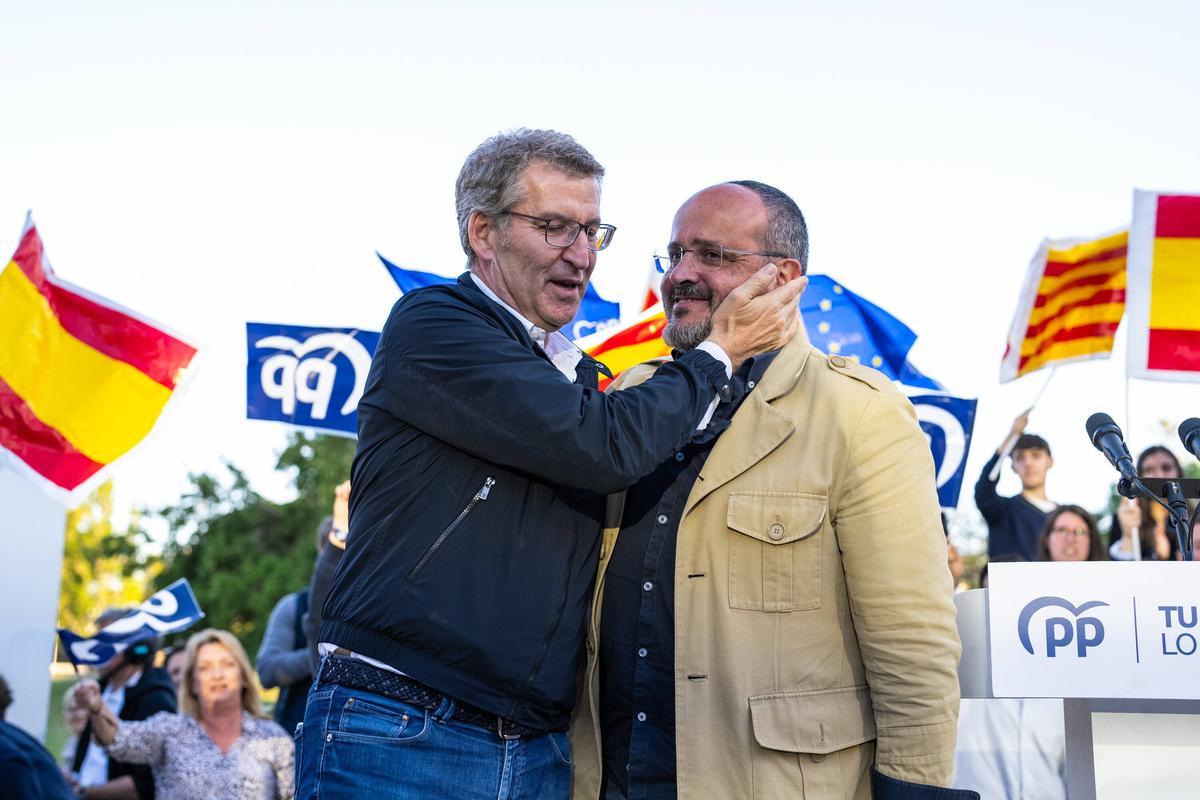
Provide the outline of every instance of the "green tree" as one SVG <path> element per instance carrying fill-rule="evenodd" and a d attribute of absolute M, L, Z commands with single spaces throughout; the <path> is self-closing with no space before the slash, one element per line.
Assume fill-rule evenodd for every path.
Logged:
<path fill-rule="evenodd" d="M 114 531 L 113 518 L 112 481 L 105 481 L 86 500 L 67 514 L 58 617 L 58 625 L 79 632 L 90 631 L 97 615 L 106 607 L 139 604 L 149 593 L 148 588 L 162 568 L 162 563 L 146 554 L 144 533 L 139 529 L 136 516 L 125 531 Z"/>
<path fill-rule="evenodd" d="M 157 582 L 160 586 L 186 576 L 206 614 L 205 625 L 231 630 L 240 639 L 252 658 L 258 649 L 269 614 L 279 597 L 307 586 L 316 552 L 316 530 L 322 519 L 330 514 L 335 486 L 348 478 L 355 442 L 344 438 L 294 433 L 277 460 L 277 469 L 290 472 L 298 497 L 289 503 L 275 504 L 257 494 L 237 466 L 226 463 L 227 479 L 204 474 L 190 476 L 191 488 L 175 505 L 159 510 L 175 536 L 164 552 L 166 567 Z"/>

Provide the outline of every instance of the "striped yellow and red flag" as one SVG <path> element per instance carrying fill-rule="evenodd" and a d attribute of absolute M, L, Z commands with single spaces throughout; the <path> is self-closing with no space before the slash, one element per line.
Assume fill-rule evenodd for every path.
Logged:
<path fill-rule="evenodd" d="M 127 310 L 56 278 L 46 258 L 38 231 L 29 218 L 13 258 L 0 273 L 0 395 L 0 446 L 8 455 L 7 461 L 57 491 L 73 491 L 141 441 L 150 431 L 196 353 L 196 348 Z"/>
<path fill-rule="evenodd" d="M 1087 359 L 1108 357 L 1125 308 L 1126 262 L 1129 233 L 1124 230 L 1091 239 L 1043 240 L 1029 267 L 1001 366 L 1001 382 L 1009 381 L 1042 368 Z"/>
<path fill-rule="evenodd" d="M 1187 381 L 1200 381 L 1200 195 L 1173 194 L 1135 190 L 1133 221 L 1130 242 L 1129 280 L 1128 375 L 1148 379 Z"/>
<path fill-rule="evenodd" d="M 670 355 L 671 349 L 661 338 L 666 322 L 665 313 L 660 302 L 643 311 L 635 320 L 613 328 L 608 328 L 577 341 L 577 345 L 591 356 L 607 366 L 615 378 L 624 370 L 651 359 Z M 601 375 L 600 389 L 607 386 L 609 381 Z"/>

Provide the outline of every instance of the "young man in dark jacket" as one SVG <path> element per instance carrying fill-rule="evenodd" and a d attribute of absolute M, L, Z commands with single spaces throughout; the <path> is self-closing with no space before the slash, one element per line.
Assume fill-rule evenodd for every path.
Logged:
<path fill-rule="evenodd" d="M 1041 436 L 1025 433 L 1029 414 L 1028 410 L 1015 420 L 1005 442 L 985 465 L 975 488 L 976 504 L 989 527 L 988 552 L 990 559 L 1000 556 L 1029 561 L 1037 560 L 1041 531 L 1048 513 L 1057 506 L 1047 498 L 1045 487 L 1046 473 L 1054 464 L 1047 441 Z M 996 465 L 1005 458 L 1011 449 L 1012 469 L 1021 478 L 1022 493 L 1009 497 L 999 496 L 996 490 L 998 479 Z"/>
<path fill-rule="evenodd" d="M 457 222 L 469 269 L 455 284 L 410 292 L 395 305 L 383 331 L 359 409 L 359 444 L 353 467 L 348 545 L 325 605 L 320 638 L 324 659 L 309 699 L 298 747 L 297 797 L 336 800 L 355 797 L 566 798 L 571 774 L 565 730 L 575 701 L 585 619 L 598 558 L 606 492 L 620 490 L 651 470 L 689 439 L 728 386 L 731 369 L 755 349 L 772 349 L 795 334 L 798 280 L 769 292 L 776 270 L 768 266 L 715 312 L 713 336 L 639 388 L 611 397 L 595 390 L 602 367 L 558 332 L 577 312 L 599 252 L 611 242 L 615 229 L 599 220 L 601 165 L 569 136 L 549 131 L 518 130 L 487 140 L 467 158 L 456 185 Z"/>
<path fill-rule="evenodd" d="M 166 670 L 153 667 L 157 646 L 156 642 L 149 640 L 134 644 L 100 668 L 100 684 L 103 698 L 121 720 L 138 721 L 146 719 L 161 711 L 174 713 L 176 709 L 176 690 Z M 153 778 L 149 766 L 124 763 L 113 759 L 92 739 L 90 720 L 80 735 L 71 768 L 78 777 L 82 797 L 92 800 L 153 800 L 155 793 Z M 132 609 L 109 609 L 100 616 L 97 625 L 101 628 L 131 613 Z"/>

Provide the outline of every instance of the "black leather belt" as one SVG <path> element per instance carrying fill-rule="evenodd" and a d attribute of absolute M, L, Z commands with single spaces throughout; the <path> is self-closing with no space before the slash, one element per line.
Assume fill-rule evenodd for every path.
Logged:
<path fill-rule="evenodd" d="M 448 696 L 409 677 L 378 668 L 359 659 L 334 655 L 323 660 L 318 678 L 318 682 L 338 684 L 345 687 L 379 694 L 430 711 L 439 709 Z M 498 716 L 450 698 L 455 704 L 450 718 L 478 726 L 494 732 L 502 739 L 517 739 L 541 735 L 554 731 L 533 728 Z"/>

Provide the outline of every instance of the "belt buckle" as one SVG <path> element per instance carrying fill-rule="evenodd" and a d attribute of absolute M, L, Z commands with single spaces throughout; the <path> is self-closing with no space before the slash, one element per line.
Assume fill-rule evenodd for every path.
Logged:
<path fill-rule="evenodd" d="M 505 733 L 505 725 L 508 721 L 501 717 L 497 717 L 496 730 L 500 739 L 505 740 L 517 740 L 521 738 L 521 734 Z"/>

